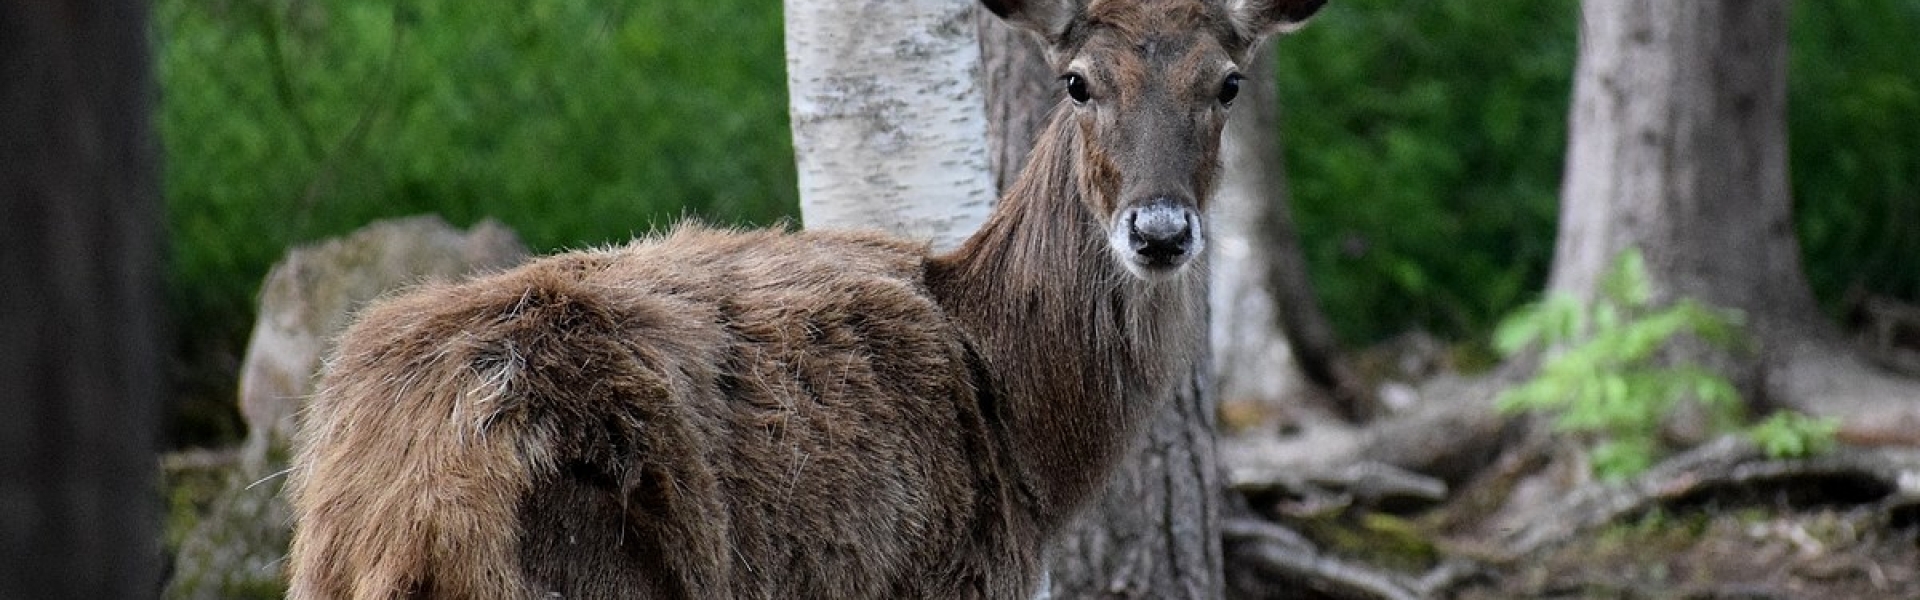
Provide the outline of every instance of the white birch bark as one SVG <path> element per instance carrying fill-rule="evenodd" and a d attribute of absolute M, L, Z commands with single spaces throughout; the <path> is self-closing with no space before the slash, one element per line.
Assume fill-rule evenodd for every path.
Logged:
<path fill-rule="evenodd" d="M 988 167 L 984 102 L 978 85 L 979 51 L 973 32 L 973 0 L 875 0 L 853 1 L 785 0 L 786 46 L 791 117 L 802 215 L 808 227 L 873 227 L 933 242 L 936 249 L 951 249 L 981 225 L 996 196 Z"/>

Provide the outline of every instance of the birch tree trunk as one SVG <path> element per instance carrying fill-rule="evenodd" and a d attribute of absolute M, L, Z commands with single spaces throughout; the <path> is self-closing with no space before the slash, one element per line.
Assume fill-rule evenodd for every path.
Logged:
<path fill-rule="evenodd" d="M 1105 494 L 1050 550 L 1051 596 L 1062 599 L 1101 598 L 1219 598 L 1223 593 L 1219 516 L 1222 485 L 1214 447 L 1214 405 L 1209 358 L 1203 356 L 1185 382 L 1168 398 L 1133 400 L 1161 402 L 1163 408 L 1147 427 L 1134 455 L 1125 461 L 1109 483 Z M 1061 98 L 1056 78 L 1031 35 L 1011 28 L 981 10 L 978 22 L 988 108 L 995 181 L 1002 185 L 1013 180 L 1024 164 L 1036 131 Z M 1197 286 L 1190 292 L 1200 296 L 1207 291 Z"/>
<path fill-rule="evenodd" d="M 0 243 L 7 246 L 0 270 L 0 419 L 0 539 L 13 550 L 0 565 L 0 598 L 138 598 L 156 595 L 160 585 L 156 454 L 162 390 L 159 280 L 162 214 L 150 115 L 155 92 L 150 75 L 146 3 L 117 0 L 0 3 L 0 143 Z"/>
<path fill-rule="evenodd" d="M 785 0 L 786 53 L 792 124 L 802 216 L 807 226 L 872 227 L 933 241 L 936 248 L 951 249 L 982 224 L 996 196 L 988 171 L 982 96 L 977 84 L 979 56 L 972 25 L 973 0 L 869 0 L 845 2 Z"/>
<path fill-rule="evenodd" d="M 1641 248 L 1658 298 L 1691 297 L 1744 312 L 1764 351 L 1752 358 L 1736 358 L 1731 371 L 1768 402 L 1839 416 L 1869 414 L 1861 424 L 1888 418 L 1883 400 L 1916 398 L 1912 385 L 1864 367 L 1843 345 L 1819 312 L 1804 276 L 1792 219 L 1786 156 L 1787 0 L 1587 0 L 1583 2 L 1582 51 L 1577 68 L 1552 289 L 1588 298 L 1600 278 L 1623 249 Z M 1920 426 L 1911 402 L 1903 402 L 1909 425 Z"/>

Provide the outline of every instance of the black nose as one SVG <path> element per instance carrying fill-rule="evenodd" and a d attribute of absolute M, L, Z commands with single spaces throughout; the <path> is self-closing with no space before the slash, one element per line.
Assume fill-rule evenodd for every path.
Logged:
<path fill-rule="evenodd" d="M 1128 240 L 1130 249 L 1151 265 L 1174 265 L 1193 250 L 1195 238 L 1195 216 L 1192 210 L 1177 205 L 1169 201 L 1159 201 L 1142 208 L 1133 209 L 1128 212 Z"/>

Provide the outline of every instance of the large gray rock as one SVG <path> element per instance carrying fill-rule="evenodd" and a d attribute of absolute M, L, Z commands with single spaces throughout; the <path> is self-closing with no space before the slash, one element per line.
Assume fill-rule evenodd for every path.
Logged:
<path fill-rule="evenodd" d="M 527 250 L 512 232 L 493 220 L 482 221 L 464 233 L 436 216 L 419 216 L 373 223 L 345 237 L 293 249 L 270 272 L 262 286 L 258 315 L 243 362 L 239 384 L 240 408 L 250 431 L 243 459 L 259 465 L 273 441 L 286 439 L 294 429 L 293 417 L 302 399 L 313 393 L 317 372 L 332 340 L 350 323 L 352 315 L 369 301 L 397 289 L 429 279 L 446 279 L 505 268 L 526 259 Z"/>
<path fill-rule="evenodd" d="M 302 401 L 312 394 L 323 357 L 357 310 L 375 298 L 426 280 L 458 278 L 509 267 L 525 259 L 527 250 L 510 230 L 489 219 L 462 233 L 434 215 L 377 222 L 344 237 L 295 248 L 273 267 L 263 285 L 258 316 L 243 364 L 240 382 L 240 406 L 249 428 L 248 440 L 238 452 L 227 451 L 170 457 L 166 471 L 173 510 L 169 535 L 177 538 L 174 569 L 165 594 L 167 598 L 278 598 L 283 591 L 280 565 L 290 540 L 291 512 L 281 494 L 287 447 Z"/>

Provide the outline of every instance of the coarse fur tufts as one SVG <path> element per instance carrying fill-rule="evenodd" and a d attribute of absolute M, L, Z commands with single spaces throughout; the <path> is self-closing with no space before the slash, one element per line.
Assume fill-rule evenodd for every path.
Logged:
<path fill-rule="evenodd" d="M 302 422 L 288 488 L 297 521 L 289 562 L 290 598 L 687 598 L 1028 598 L 1043 579 L 1043 547 L 1104 484 L 1167 385 L 1192 367 L 1202 332 L 1198 258 L 1226 108 L 1221 86 L 1260 35 L 1303 20 L 1321 0 L 1238 0 L 1224 6 L 1193 0 L 986 0 L 988 9 L 1046 39 L 1056 67 L 1079 78 L 1041 132 L 1027 166 L 978 233 L 951 254 L 931 256 L 924 245 L 870 232 L 727 231 L 692 225 L 621 247 L 557 255 L 467 282 L 423 286 L 374 304 L 344 333 Z"/>

